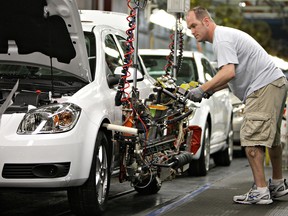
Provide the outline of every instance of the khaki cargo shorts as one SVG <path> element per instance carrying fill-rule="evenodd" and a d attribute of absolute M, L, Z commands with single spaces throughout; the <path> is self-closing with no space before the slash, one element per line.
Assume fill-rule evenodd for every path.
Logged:
<path fill-rule="evenodd" d="M 280 131 L 283 111 L 285 104 L 287 93 L 287 81 L 285 77 L 281 77 L 273 82 L 259 89 L 252 93 L 247 97 L 245 106 L 244 111 L 244 118 L 243 123 L 240 130 L 240 134 L 241 146 L 252 146 L 259 145 L 269 147 L 280 145 Z"/>

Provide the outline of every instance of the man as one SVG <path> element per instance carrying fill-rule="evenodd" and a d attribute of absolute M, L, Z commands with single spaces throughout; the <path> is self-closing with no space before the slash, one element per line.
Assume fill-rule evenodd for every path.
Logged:
<path fill-rule="evenodd" d="M 282 175 L 282 147 L 280 143 L 280 133 L 281 119 L 287 93 L 285 76 L 281 70 L 277 68 L 265 50 L 250 36 L 242 31 L 227 27 L 216 25 L 206 8 L 196 7 L 188 11 L 186 19 L 187 25 L 198 42 L 207 41 L 212 43 L 214 52 L 217 58 L 218 66 L 219 70 L 213 78 L 199 87 L 193 89 L 189 92 L 187 97 L 196 102 L 200 102 L 205 92 L 209 95 L 218 90 L 225 88 L 228 84 L 234 94 L 245 103 L 244 118 L 240 133 L 241 143 L 245 150 L 254 178 L 254 183 L 251 189 L 246 194 L 233 197 L 234 202 L 245 204 L 268 204 L 272 203 L 274 199 L 288 194 L 288 187 Z M 264 172 L 264 163 L 265 147 L 268 147 L 272 168 L 272 177 L 267 185 Z"/>

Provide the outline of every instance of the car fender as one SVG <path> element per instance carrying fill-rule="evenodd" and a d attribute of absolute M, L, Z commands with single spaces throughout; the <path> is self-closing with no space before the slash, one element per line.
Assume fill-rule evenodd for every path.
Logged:
<path fill-rule="evenodd" d="M 72 96 L 68 101 L 76 104 L 82 108 L 81 113 L 81 117 L 79 121 L 83 120 L 80 125 L 78 130 L 80 131 L 79 136 L 85 137 L 81 149 L 79 145 L 79 151 L 77 157 L 79 162 L 76 166 L 76 169 L 72 168 L 72 173 L 74 171 L 78 173 L 73 173 L 74 177 L 76 175 L 78 179 L 86 179 L 88 178 L 92 160 L 93 156 L 93 152 L 97 136 L 103 122 L 108 123 L 121 124 L 121 107 L 115 106 L 114 98 L 116 93 L 116 88 L 115 91 L 100 89 L 99 84 L 100 80 L 94 79 L 96 80 L 87 85 Z M 78 181 L 70 184 L 76 184 L 78 185 L 84 182 L 77 180 Z M 111 140 L 107 140 L 111 143 L 111 152 L 113 152 L 113 146 Z M 87 98 L 91 98 L 91 100 L 87 100 Z M 98 98 L 96 100 L 92 98 Z"/>

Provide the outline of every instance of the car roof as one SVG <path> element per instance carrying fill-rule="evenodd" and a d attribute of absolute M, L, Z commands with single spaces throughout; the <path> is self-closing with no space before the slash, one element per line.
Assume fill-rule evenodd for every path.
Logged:
<path fill-rule="evenodd" d="M 94 10 L 79 10 L 80 19 L 81 19 L 82 26 L 84 26 L 91 29 L 95 26 L 101 25 L 110 26 L 114 28 L 119 29 L 123 31 L 126 31 L 129 27 L 127 19 L 127 14 L 115 12 L 106 11 Z"/>

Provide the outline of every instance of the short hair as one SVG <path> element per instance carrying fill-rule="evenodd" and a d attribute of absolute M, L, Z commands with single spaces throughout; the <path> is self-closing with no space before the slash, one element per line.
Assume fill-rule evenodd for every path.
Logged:
<path fill-rule="evenodd" d="M 202 20 L 206 17 L 207 17 L 212 21 L 214 22 L 210 14 L 206 8 L 200 6 L 196 6 L 198 7 L 195 7 L 189 10 L 189 12 L 193 11 L 195 14 L 196 19 L 198 20 Z"/>

